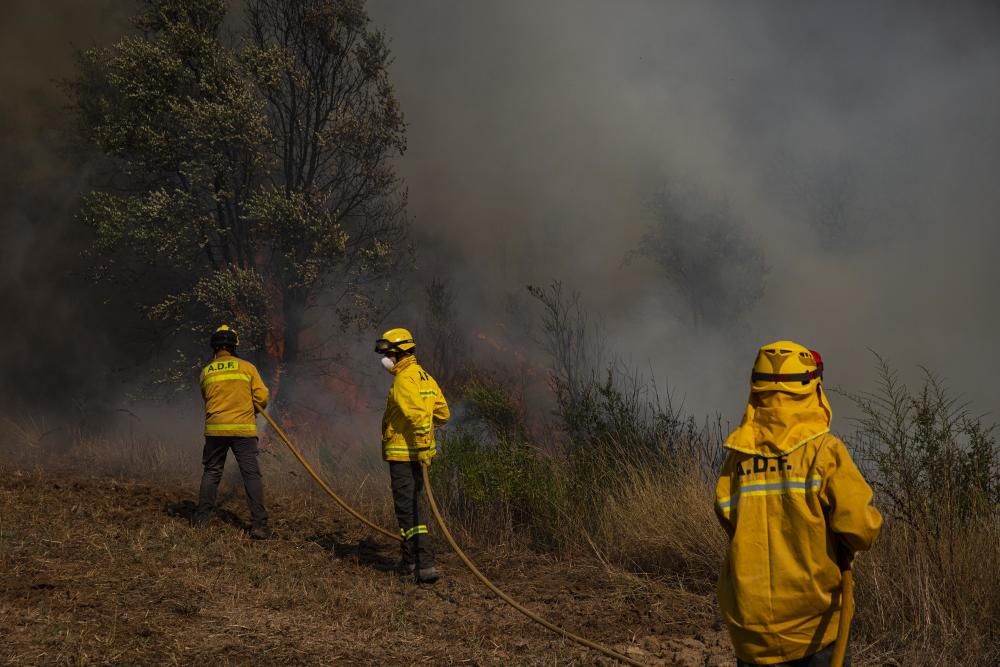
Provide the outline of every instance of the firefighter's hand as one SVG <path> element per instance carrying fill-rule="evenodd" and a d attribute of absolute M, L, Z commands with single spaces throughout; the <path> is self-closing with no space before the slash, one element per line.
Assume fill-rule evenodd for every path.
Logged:
<path fill-rule="evenodd" d="M 418 460 L 423 463 L 429 465 L 434 455 L 432 450 L 428 447 L 427 449 L 418 450 Z"/>

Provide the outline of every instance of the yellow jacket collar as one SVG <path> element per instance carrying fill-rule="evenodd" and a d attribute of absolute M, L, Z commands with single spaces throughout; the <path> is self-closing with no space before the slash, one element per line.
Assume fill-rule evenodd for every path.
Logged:
<path fill-rule="evenodd" d="M 795 450 L 813 438 L 829 432 L 832 418 L 832 411 L 820 384 L 815 393 L 798 395 L 780 391 L 751 393 L 745 413 L 740 425 L 729 436 L 724 443 L 726 448 L 749 454 L 766 457 L 781 456 Z"/>
<path fill-rule="evenodd" d="M 416 363 L 416 357 L 413 355 L 409 355 L 396 363 L 390 371 L 393 375 L 397 375 L 410 366 Z"/>

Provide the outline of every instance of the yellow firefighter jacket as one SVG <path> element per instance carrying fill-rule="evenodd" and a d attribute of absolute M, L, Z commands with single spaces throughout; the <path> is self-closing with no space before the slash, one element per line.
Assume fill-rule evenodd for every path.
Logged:
<path fill-rule="evenodd" d="M 820 386 L 815 394 L 796 395 L 780 392 L 752 395 L 742 424 L 727 438 L 726 447 L 730 450 L 716 487 L 716 513 L 731 542 L 718 581 L 718 600 L 738 657 L 743 661 L 764 665 L 800 659 L 823 649 L 836 640 L 839 620 L 841 573 L 838 563 L 838 548 L 852 552 L 869 549 L 881 529 L 882 517 L 871 505 L 873 493 L 853 462 L 843 442 L 829 434 L 831 411 Z"/>
<path fill-rule="evenodd" d="M 202 371 L 200 377 L 201 392 L 205 402 L 206 415 L 205 436 L 253 437 L 257 435 L 256 411 L 266 407 L 269 395 L 256 367 L 250 362 L 236 357 L 226 351 L 220 351 Z"/>
<path fill-rule="evenodd" d="M 400 360 L 390 371 L 395 377 L 389 392 L 382 424 L 383 459 L 387 461 L 408 461 L 429 460 L 437 453 L 433 427 L 447 422 L 450 417 L 449 408 L 437 383 L 417 362 L 412 355 Z"/>

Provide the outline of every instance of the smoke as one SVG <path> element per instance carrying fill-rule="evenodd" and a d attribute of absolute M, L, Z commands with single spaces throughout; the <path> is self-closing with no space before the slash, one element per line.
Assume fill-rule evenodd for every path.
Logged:
<path fill-rule="evenodd" d="M 111 0 L 86 1 L 56 0 L 49 2 L 7 2 L 0 30 L 0 141 L 5 150 L 0 165 L 0 310 L 5 320 L 3 344 L 0 348 L 0 395 L 6 412 L 46 405 L 57 412 L 106 384 L 110 368 L 130 365 L 126 359 L 115 360 L 112 342 L 116 316 L 131 305 L 119 303 L 119 311 L 109 310 L 104 303 L 107 292 L 91 285 L 81 253 L 88 241 L 86 233 L 74 221 L 75 206 L 89 176 L 88 161 L 70 142 L 72 120 L 66 109 L 68 101 L 58 82 L 72 75 L 75 49 L 105 43 L 127 29 L 131 3 Z"/>
<path fill-rule="evenodd" d="M 393 78 L 409 123 L 409 150 L 398 166 L 408 183 L 421 253 L 420 275 L 446 277 L 455 285 L 463 320 L 471 329 L 496 327 L 504 316 L 505 294 L 556 278 L 581 291 L 592 315 L 602 320 L 611 347 L 640 368 L 650 368 L 691 410 L 739 417 L 751 363 L 758 345 L 785 337 L 819 348 L 827 360 L 827 384 L 857 391 L 873 387 L 871 347 L 907 372 L 924 363 L 985 412 L 1000 400 L 992 347 L 1000 315 L 996 173 L 1000 167 L 1000 78 L 1000 12 L 991 4 L 752 3 L 608 2 L 401 3 L 371 2 L 372 19 L 390 35 L 394 54 Z M 692 328 L 688 309 L 654 262 L 623 262 L 653 219 L 653 198 L 665 190 L 731 210 L 770 266 L 762 298 L 748 316 L 717 327 Z"/>
<path fill-rule="evenodd" d="M 1000 118 L 1000 13 L 990 4 L 753 3 L 607 2 L 402 3 L 379 0 L 369 4 L 373 20 L 390 36 L 395 57 L 391 74 L 409 122 L 409 151 L 397 164 L 408 185 L 419 259 L 411 292 L 415 305 L 397 312 L 403 323 L 424 305 L 423 290 L 435 277 L 447 280 L 454 291 L 459 333 L 470 339 L 510 330 L 510 296 L 526 301 L 524 285 L 561 281 L 580 292 L 592 317 L 601 321 L 608 343 L 626 361 L 655 374 L 690 411 L 740 416 L 752 356 L 760 343 L 793 338 L 824 352 L 828 384 L 856 391 L 872 386 L 871 347 L 905 370 L 925 363 L 985 411 L 1000 400 L 991 346 L 1000 317 L 998 252 Z M 86 234 L 73 220 L 79 194 L 90 182 L 86 156 L 69 150 L 66 99 L 54 81 L 72 75 L 74 49 L 110 42 L 127 30 L 136 4 L 126 0 L 18 2 L 10 3 L 0 30 L 0 134 L 6 153 L 0 168 L 0 312 L 9 314 L 0 359 L 3 398 L 40 403 L 92 391 L 96 378 L 113 383 L 121 367 L 140 368 L 151 352 L 121 353 L 131 338 L 133 308 L 86 281 Z M 654 201 L 663 193 L 731 213 L 769 268 L 759 302 L 728 325 L 693 327 L 688 305 L 653 260 L 628 260 L 655 219 Z M 340 346 L 361 356 L 351 366 L 370 369 L 366 384 L 386 381 L 369 349 L 373 333 Z"/>

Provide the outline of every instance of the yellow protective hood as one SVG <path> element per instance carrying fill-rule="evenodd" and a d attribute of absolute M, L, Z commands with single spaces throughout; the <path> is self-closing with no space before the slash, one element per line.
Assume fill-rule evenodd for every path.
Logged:
<path fill-rule="evenodd" d="M 817 383 L 815 392 L 796 394 L 780 391 L 751 392 L 745 413 L 740 425 L 726 438 L 725 447 L 732 450 L 765 457 L 775 457 L 787 454 L 812 439 L 829 431 L 832 418 L 832 411 L 823 391 L 821 383 Z"/>

